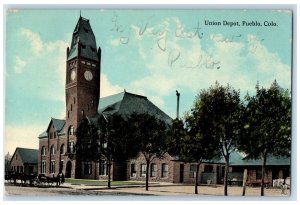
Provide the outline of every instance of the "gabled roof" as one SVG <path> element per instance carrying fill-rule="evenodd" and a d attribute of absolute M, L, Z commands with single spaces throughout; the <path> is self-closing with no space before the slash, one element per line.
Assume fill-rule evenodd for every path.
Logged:
<path fill-rule="evenodd" d="M 118 114 L 125 118 L 133 113 L 141 114 L 146 113 L 153 116 L 170 125 L 171 125 L 172 121 L 172 118 L 170 117 L 165 113 L 161 110 L 144 96 L 138 95 L 124 91 L 120 93 L 102 98 L 100 100 L 98 110 L 99 114 L 104 116 Z"/>
<path fill-rule="evenodd" d="M 20 157 L 21 161 L 25 164 L 25 163 L 36 164 L 38 163 L 38 152 L 40 152 L 36 149 L 23 148 L 17 147 L 14 153 L 12 158 L 13 160 L 16 153 L 20 154 L 17 156 Z"/>
<path fill-rule="evenodd" d="M 51 119 L 53 123 L 54 127 L 59 134 L 61 131 L 63 131 L 64 126 L 66 121 L 64 120 L 52 118 Z"/>
<path fill-rule="evenodd" d="M 80 17 L 74 30 L 69 54 L 67 58 L 67 60 L 71 60 L 77 56 L 79 51 L 78 46 L 78 41 L 79 41 L 81 45 L 80 56 L 89 59 L 97 61 L 99 61 L 98 57 L 97 52 L 96 40 L 89 22 L 89 20 L 84 18 L 80 16 Z"/>
<path fill-rule="evenodd" d="M 64 131 L 65 122 L 67 121 L 63 120 L 54 118 L 51 118 L 51 119 L 48 126 L 47 130 L 40 134 L 39 136 L 40 140 L 41 138 L 45 138 L 48 137 L 48 131 L 51 125 L 52 123 L 54 127 L 58 134 L 58 135 L 62 135 L 65 134 L 65 129 Z"/>

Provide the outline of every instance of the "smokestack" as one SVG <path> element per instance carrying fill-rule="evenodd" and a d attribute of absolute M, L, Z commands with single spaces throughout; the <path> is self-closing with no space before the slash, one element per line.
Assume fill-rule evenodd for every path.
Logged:
<path fill-rule="evenodd" d="M 177 107 L 176 118 L 179 119 L 179 104 L 180 94 L 176 89 L 177 103 Z"/>

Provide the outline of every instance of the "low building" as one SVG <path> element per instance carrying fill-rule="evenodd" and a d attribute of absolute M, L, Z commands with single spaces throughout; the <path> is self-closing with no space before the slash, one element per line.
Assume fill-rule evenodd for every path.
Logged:
<path fill-rule="evenodd" d="M 243 177 L 243 173 L 246 168 L 247 170 L 247 183 L 250 185 L 257 184 L 259 183 L 254 183 L 262 179 L 262 159 L 247 159 L 246 156 L 241 153 L 237 152 L 232 152 L 230 159 L 230 167 L 229 180 L 233 179 L 238 181 L 242 181 Z M 276 157 L 271 155 L 267 157 L 265 177 L 264 180 L 271 185 L 274 180 L 282 179 L 285 180 L 290 178 L 290 173 L 291 161 L 290 157 Z"/>
<path fill-rule="evenodd" d="M 10 162 L 10 166 L 11 170 L 17 173 L 23 173 L 28 174 L 37 173 L 38 171 L 38 150 L 36 149 L 21 148 L 17 147 L 12 157 Z"/>
<path fill-rule="evenodd" d="M 182 161 L 177 158 L 166 153 L 162 158 L 156 158 L 151 161 L 149 169 L 149 181 L 155 181 L 175 183 L 181 183 L 190 184 L 194 183 L 196 171 L 196 163 Z M 224 176 L 224 164 L 219 162 L 219 159 L 211 162 L 205 162 L 200 165 L 198 176 L 198 183 L 205 184 L 221 184 Z M 137 181 L 141 181 L 145 180 L 146 176 L 146 162 L 144 156 L 140 153 L 137 158 L 129 160 L 127 164 L 127 180 Z"/>

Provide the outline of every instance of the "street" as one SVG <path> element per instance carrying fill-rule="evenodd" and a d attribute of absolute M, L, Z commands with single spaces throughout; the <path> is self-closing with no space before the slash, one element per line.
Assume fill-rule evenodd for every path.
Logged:
<path fill-rule="evenodd" d="M 53 186 L 37 187 L 24 186 L 9 184 L 5 184 L 4 188 L 5 190 L 5 196 L 12 198 L 14 196 L 36 196 L 40 197 L 47 196 L 68 196 L 80 195 L 89 196 L 108 195 L 113 196 L 128 195 L 147 196 L 189 196 L 198 197 L 207 196 L 223 196 L 223 186 L 199 186 L 198 189 L 199 194 L 197 195 L 194 194 L 194 186 L 184 185 L 179 185 L 167 183 L 153 186 L 149 187 L 149 191 L 145 191 L 145 187 L 141 186 L 111 187 L 113 189 L 107 189 L 106 187 L 79 185 L 75 185 L 66 183 L 62 186 L 58 187 Z M 288 192 L 283 195 L 280 189 L 271 188 L 269 189 L 265 189 L 265 196 L 269 196 L 288 197 L 290 189 L 286 191 Z M 241 196 L 242 192 L 242 187 L 234 186 L 228 186 L 228 196 Z M 247 187 L 246 192 L 246 196 L 260 196 L 260 187 Z"/>

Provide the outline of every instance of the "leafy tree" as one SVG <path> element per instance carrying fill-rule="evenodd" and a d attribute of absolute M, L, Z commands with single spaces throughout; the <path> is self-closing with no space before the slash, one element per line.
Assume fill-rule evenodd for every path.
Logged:
<path fill-rule="evenodd" d="M 291 141 L 291 99 L 289 91 L 282 88 L 274 81 L 269 89 L 264 88 L 259 86 L 259 84 L 256 85 L 256 95 L 251 97 L 247 94 L 246 99 L 247 103 L 244 114 L 244 125 L 242 134 L 240 136 L 239 148 L 247 153 L 249 153 L 248 158 L 255 158 L 253 159 L 262 158 L 262 172 L 261 195 L 262 197 L 264 194 L 264 186 L 265 168 L 268 156 L 272 155 L 275 156 L 286 156 L 290 155 Z"/>
<path fill-rule="evenodd" d="M 140 114 L 133 113 L 128 119 L 130 127 L 130 134 L 133 139 L 136 139 L 136 144 L 138 144 L 140 151 L 144 157 L 146 162 L 146 191 L 148 191 L 149 171 L 149 166 L 152 161 L 157 157 L 159 158 L 163 156 L 166 152 L 165 140 L 166 138 L 166 124 L 155 117 L 150 115 L 146 113 Z"/>
<path fill-rule="evenodd" d="M 191 114 L 186 115 L 186 128 L 182 121 L 177 119 L 174 120 L 170 134 L 168 137 L 168 141 L 169 153 L 175 155 L 179 156 L 180 159 L 184 161 L 196 162 L 195 185 L 195 194 L 198 194 L 198 178 L 200 165 L 205 161 L 211 160 L 218 155 L 218 142 L 211 139 L 211 137 L 207 135 L 203 135 L 199 127 L 199 121 L 197 121 L 198 117 Z"/>
<path fill-rule="evenodd" d="M 227 85 L 226 87 L 220 85 L 216 82 L 215 86 L 211 86 L 208 90 L 202 90 L 196 98 L 192 112 L 193 119 L 191 122 L 195 121 L 197 124 L 193 125 L 196 129 L 196 131 L 199 130 L 204 139 L 209 139 L 214 142 L 218 142 L 218 149 L 219 153 L 223 156 L 226 163 L 225 167 L 224 182 L 224 195 L 228 196 L 227 189 L 228 185 L 228 181 L 229 161 L 231 152 L 234 150 L 237 139 L 240 133 L 240 128 L 241 124 L 240 121 L 242 109 L 242 104 L 240 100 L 240 95 L 239 91 L 234 90 L 231 86 Z"/>
<path fill-rule="evenodd" d="M 99 159 L 101 155 L 99 148 L 99 143 L 100 145 L 98 134 L 98 129 L 96 125 L 88 120 L 89 119 L 83 119 L 77 129 L 76 136 L 77 136 L 77 140 L 75 146 L 75 153 L 69 153 L 69 157 L 72 159 L 76 159 L 77 163 L 76 170 L 76 176 L 77 178 L 82 175 L 81 174 L 81 162 L 98 162 Z"/>
<path fill-rule="evenodd" d="M 108 188 L 111 188 L 111 168 L 112 162 L 123 162 L 131 158 L 136 156 L 139 150 L 138 144 L 136 143 L 137 139 L 134 136 L 130 135 L 130 126 L 128 120 L 125 120 L 122 116 L 118 115 L 106 116 L 103 115 L 103 118 L 100 118 L 98 123 L 100 132 L 99 131 L 100 147 L 101 157 L 105 159 L 107 163 L 108 175 Z"/>

